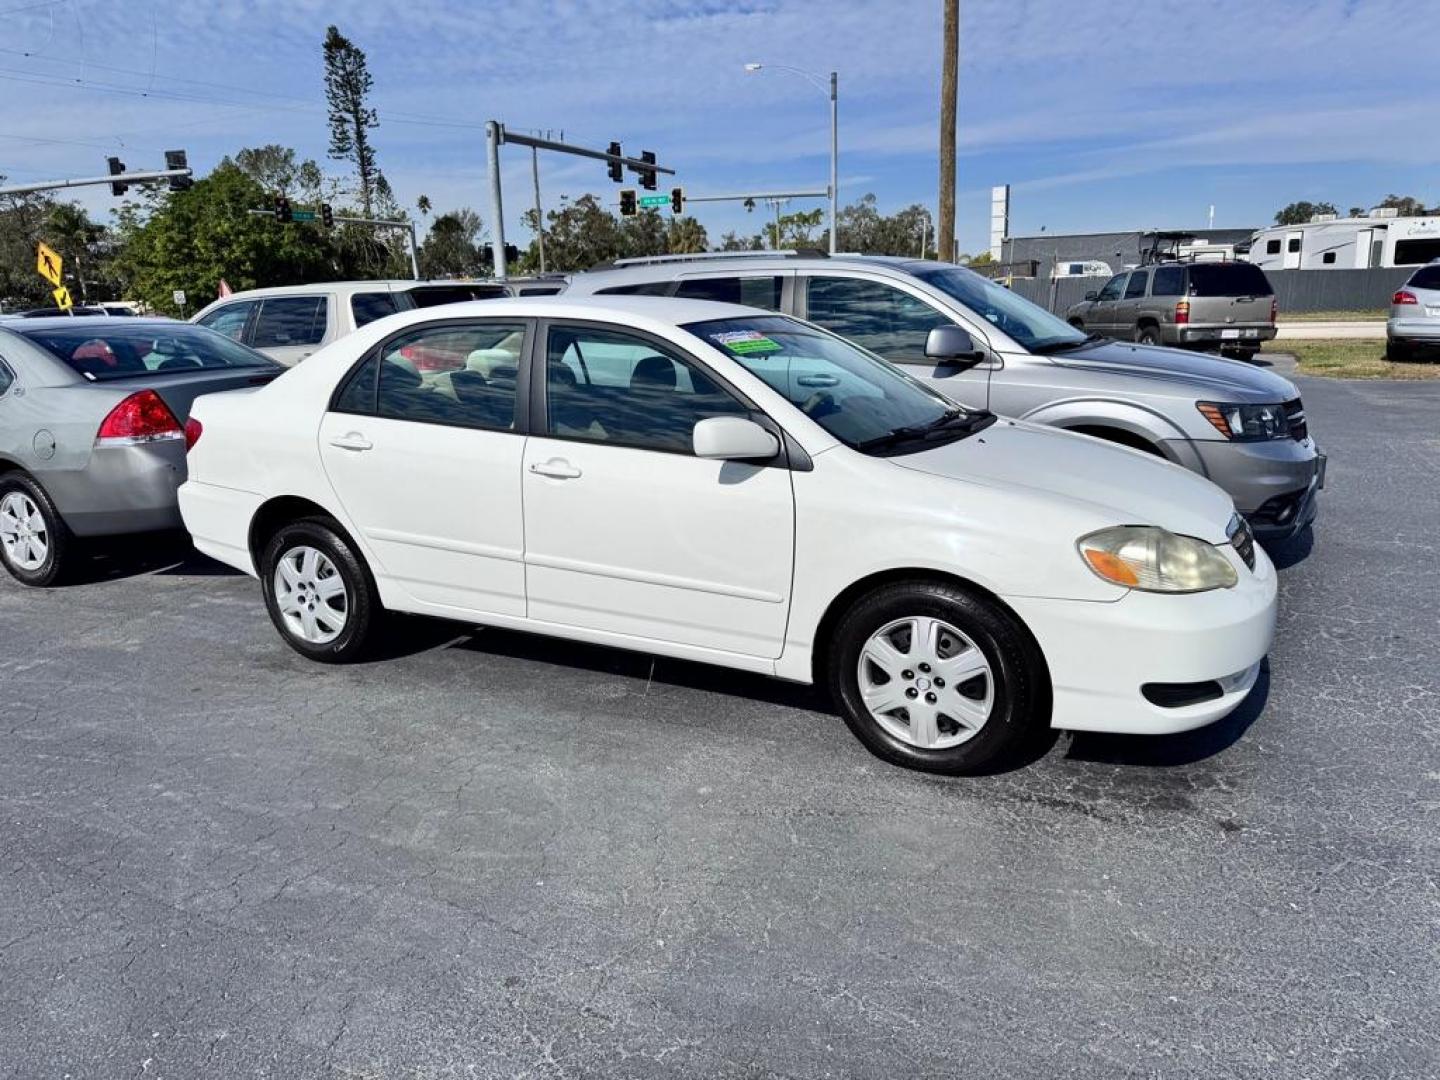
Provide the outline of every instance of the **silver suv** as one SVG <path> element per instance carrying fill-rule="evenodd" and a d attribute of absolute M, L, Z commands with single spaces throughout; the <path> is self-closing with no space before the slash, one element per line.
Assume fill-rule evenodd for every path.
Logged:
<path fill-rule="evenodd" d="M 1418 359 L 1427 348 L 1440 356 L 1440 259 L 1417 269 L 1400 289 L 1393 294 L 1390 314 L 1387 323 L 1387 356 L 1394 361 L 1408 361 Z"/>
<path fill-rule="evenodd" d="M 1275 338 L 1277 309 L 1273 288 L 1260 267 L 1245 262 L 1168 262 L 1141 267 L 1116 275 L 1100 289 L 1069 308 L 1066 318 L 1072 326 L 1116 339 L 1149 344 L 1209 349 L 1243 358 L 1252 357 L 1264 341 Z"/>
<path fill-rule="evenodd" d="M 1278 540 L 1300 531 L 1315 515 L 1317 491 L 1323 486 L 1325 458 L 1310 435 L 1298 391 L 1287 379 L 1244 363 L 1153 346 L 1112 342 L 1084 333 L 1000 285 L 959 266 L 939 262 L 872 256 L 803 256 L 778 252 L 767 255 L 671 256 L 629 261 L 572 276 L 566 294 L 644 294 L 720 300 L 796 315 L 849 338 L 932 385 L 961 404 L 1084 433 L 1152 453 L 1204 475 L 1226 490 L 1260 537 Z M 939 358 L 925 355 L 927 338 L 934 327 L 956 325 L 968 333 L 969 352 Z"/>

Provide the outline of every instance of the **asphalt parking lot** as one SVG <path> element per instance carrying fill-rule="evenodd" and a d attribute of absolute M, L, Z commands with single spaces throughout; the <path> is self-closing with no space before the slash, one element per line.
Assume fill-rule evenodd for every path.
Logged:
<path fill-rule="evenodd" d="M 41 593 L 0 584 L 0 1074 L 17 1077 L 1022 1077 L 1420 1077 L 1440 1074 L 1440 829 L 1440 385 L 1300 380 L 1313 427 L 1332 459 L 1316 535 L 1283 550 L 1281 635 L 1254 696 L 1222 724 L 1178 738 L 1062 737 L 1030 767 L 982 779 L 937 779 L 880 764 L 802 689 L 672 661 L 416 620 L 386 662 L 340 670 L 311 665 L 284 647 L 266 619 L 255 583 L 194 557 L 175 564 L 162 553 L 97 566 L 93 582 Z"/>

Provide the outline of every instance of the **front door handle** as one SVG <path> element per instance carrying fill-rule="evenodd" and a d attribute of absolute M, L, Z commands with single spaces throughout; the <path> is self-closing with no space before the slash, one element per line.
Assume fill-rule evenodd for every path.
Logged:
<path fill-rule="evenodd" d="M 580 477 L 582 474 L 580 469 L 574 466 L 564 459 L 553 458 L 548 461 L 532 463 L 529 468 L 532 474 L 559 479 L 571 479 Z"/>
<path fill-rule="evenodd" d="M 352 431 L 331 440 L 330 445 L 337 448 L 353 451 L 365 451 L 372 448 L 373 444 L 360 433 Z"/>

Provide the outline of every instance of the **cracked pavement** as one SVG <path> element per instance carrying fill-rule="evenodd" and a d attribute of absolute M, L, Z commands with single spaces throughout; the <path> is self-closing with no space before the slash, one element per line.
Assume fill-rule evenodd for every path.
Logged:
<path fill-rule="evenodd" d="M 252 580 L 150 549 L 98 564 L 91 583 L 38 593 L 0 584 L 0 1077 L 790 1077 L 1415 1077 L 1440 1075 L 1440 856 L 1436 810 L 1440 803 L 1440 385 L 1298 380 L 1332 468 L 1314 541 L 1282 549 L 1280 637 L 1256 693 L 1230 721 L 1177 738 L 1062 737 L 1030 767 L 982 779 L 937 779 L 880 764 L 801 688 L 688 664 L 506 633 L 410 619 L 394 659 L 345 669 L 309 664 L 280 644 Z"/>

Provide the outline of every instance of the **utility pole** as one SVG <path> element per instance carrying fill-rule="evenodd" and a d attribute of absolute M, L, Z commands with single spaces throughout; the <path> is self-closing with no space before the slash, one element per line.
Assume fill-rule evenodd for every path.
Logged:
<path fill-rule="evenodd" d="M 939 214 L 937 250 L 945 252 L 947 259 L 953 258 L 955 232 L 956 148 L 959 32 L 959 0 L 944 0 L 942 81 L 940 109 Z"/>
<path fill-rule="evenodd" d="M 536 230 L 539 259 L 539 267 L 542 274 L 546 273 L 546 259 L 543 234 L 544 230 L 543 215 L 538 168 L 538 148 L 532 145 L 532 175 L 534 186 L 536 225 Z"/>

